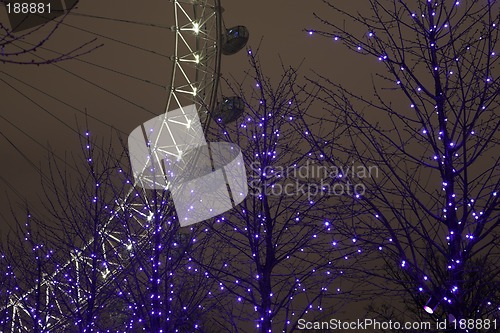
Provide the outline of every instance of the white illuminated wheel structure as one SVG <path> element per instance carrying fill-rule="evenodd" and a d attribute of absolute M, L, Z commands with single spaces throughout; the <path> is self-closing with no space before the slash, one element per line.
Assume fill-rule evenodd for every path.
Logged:
<path fill-rule="evenodd" d="M 200 113 L 200 118 L 203 124 L 207 124 L 209 119 L 208 114 L 215 107 L 220 73 L 221 54 L 220 43 L 222 36 L 222 21 L 220 0 L 201 0 L 183 1 L 173 0 L 175 23 L 172 29 L 175 34 L 175 51 L 172 57 L 172 70 L 171 83 L 166 110 L 174 110 L 195 103 Z"/>
<path fill-rule="evenodd" d="M 139 179 L 128 191 L 124 197 L 116 202 L 108 219 L 103 225 L 98 237 L 91 238 L 68 255 L 68 261 L 54 271 L 43 275 L 39 286 L 20 294 L 12 294 L 7 305 L 11 332 L 32 332 L 33 322 L 31 301 L 36 297 L 38 306 L 44 308 L 46 315 L 39 319 L 37 330 L 41 332 L 61 332 L 72 331 L 76 323 L 67 320 L 68 304 L 76 311 L 84 311 L 88 304 L 89 287 L 88 270 L 98 262 L 99 270 L 99 284 L 93 288 L 103 288 L 113 281 L 126 266 L 132 252 L 145 244 L 151 235 L 150 225 L 158 215 L 172 215 L 175 207 L 169 202 L 168 192 L 152 191 Z M 189 105 L 195 104 L 203 129 L 207 128 L 212 118 L 226 122 L 234 121 L 242 112 L 243 106 L 240 100 L 235 97 L 224 98 L 218 102 L 221 55 L 231 55 L 243 48 L 248 38 L 248 32 L 245 27 L 238 26 L 230 29 L 223 28 L 221 0 L 172 0 L 172 8 L 176 23 L 170 28 L 175 35 L 175 48 L 171 57 L 172 71 L 167 101 L 166 110 L 180 110 Z M 99 256 L 95 258 L 96 246 L 99 250 Z"/>

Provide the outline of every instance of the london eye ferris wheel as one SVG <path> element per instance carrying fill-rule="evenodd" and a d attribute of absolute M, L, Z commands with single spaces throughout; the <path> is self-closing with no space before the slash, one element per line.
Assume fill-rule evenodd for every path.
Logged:
<path fill-rule="evenodd" d="M 243 26 L 226 27 L 222 16 L 224 11 L 220 0 L 173 0 L 169 6 L 175 23 L 168 28 L 174 37 L 173 51 L 169 58 L 171 64 L 170 79 L 166 91 L 166 104 L 165 111 L 178 110 L 182 111 L 189 105 L 195 104 L 202 127 L 206 130 L 212 120 L 227 123 L 234 121 L 243 113 L 243 103 L 238 97 L 222 96 L 219 86 L 222 56 L 235 54 L 245 46 L 249 38 L 248 29 Z M 85 251 L 93 245 L 95 239 L 91 238 L 80 249 L 71 253 L 67 262 L 52 272 L 44 275 L 38 287 L 19 293 L 12 293 L 1 312 L 8 314 L 7 321 L 11 323 L 11 332 L 28 332 L 33 323 L 28 320 L 33 309 L 24 301 L 35 293 L 39 295 L 47 307 L 52 307 L 51 311 L 40 323 L 39 330 L 46 332 L 55 332 L 63 330 L 73 323 L 68 322 L 62 310 L 60 295 L 66 293 L 71 289 L 71 293 L 82 296 L 74 304 L 75 308 L 85 307 L 87 300 L 85 287 L 78 283 L 82 276 L 78 276 L 78 272 L 92 260 Z M 105 242 L 101 244 L 103 256 L 100 273 L 105 286 L 107 279 L 112 279 L 122 266 L 115 262 L 139 243 L 131 241 L 130 233 L 115 227 L 111 230 L 104 225 L 102 231 L 107 233 Z M 135 240 L 143 238 L 146 242 L 146 236 L 140 236 L 142 226 L 152 219 L 153 209 L 147 208 L 151 203 L 145 184 L 135 184 L 115 206 L 114 211 L 126 210 L 138 226 Z M 74 285 L 61 284 L 58 275 L 62 275 L 70 267 L 77 273 Z M 121 214 L 117 213 L 110 216 L 107 224 L 116 226 L 116 219 Z M 139 177 L 136 182 L 142 182 Z M 74 15 L 78 15 L 77 8 Z"/>

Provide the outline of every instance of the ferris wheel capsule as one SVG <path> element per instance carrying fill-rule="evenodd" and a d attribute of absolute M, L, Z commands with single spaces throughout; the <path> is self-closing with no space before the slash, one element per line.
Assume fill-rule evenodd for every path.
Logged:
<path fill-rule="evenodd" d="M 222 124 L 227 124 L 235 121 L 243 114 L 245 107 L 244 101 L 241 97 L 237 96 L 233 96 L 229 97 L 224 97 L 222 100 L 212 114 L 212 118 L 217 121 L 224 123 Z"/>
<path fill-rule="evenodd" d="M 245 46 L 249 39 L 249 33 L 248 29 L 244 26 L 235 26 L 227 30 L 223 36 L 221 48 L 222 54 L 227 55 L 232 55 L 240 51 Z"/>

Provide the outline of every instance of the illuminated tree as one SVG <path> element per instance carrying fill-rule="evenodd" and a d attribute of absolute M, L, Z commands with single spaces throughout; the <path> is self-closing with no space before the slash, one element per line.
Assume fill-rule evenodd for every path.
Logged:
<path fill-rule="evenodd" d="M 181 229 L 168 191 L 153 192 L 148 190 L 147 197 L 143 197 L 131 207 L 123 211 L 119 219 L 125 231 L 121 233 L 125 243 L 126 253 L 117 257 L 120 275 L 111 282 L 116 293 L 115 298 L 121 301 L 128 313 L 123 329 L 130 331 L 165 332 L 206 332 L 209 324 L 205 318 L 216 305 L 210 293 L 215 281 L 207 278 L 205 271 L 199 268 L 191 257 L 191 249 L 194 243 L 199 242 L 198 253 L 203 256 L 206 241 L 199 240 L 200 230 L 194 227 Z M 141 225 L 137 225 L 136 215 L 138 211 L 146 216 Z"/>
<path fill-rule="evenodd" d="M 499 8 L 497 1 L 423 1 L 369 0 L 369 4 L 356 13 L 331 1 L 324 1 L 338 17 L 333 21 L 328 19 L 328 14 L 316 15 L 324 27 L 307 33 L 326 37 L 333 42 L 343 43 L 348 49 L 373 62 L 376 74 L 373 80 L 373 93 L 369 97 L 363 92 L 352 91 L 320 74 L 311 80 L 320 91 L 318 95 L 329 115 L 316 120 L 323 123 L 321 138 L 309 136 L 309 140 L 325 158 L 322 163 L 330 165 L 354 164 L 378 167 L 379 176 L 365 180 L 366 192 L 358 198 L 342 197 L 344 207 L 351 207 L 351 212 L 337 211 L 337 218 L 344 221 L 342 234 L 356 235 L 363 248 L 379 249 L 378 259 L 364 269 L 373 279 L 375 293 L 398 298 L 412 309 L 413 318 L 430 319 L 423 309 L 437 319 L 487 319 L 498 318 L 500 302 L 499 224 L 498 205 L 499 175 L 498 138 L 499 118 L 498 38 Z M 342 140 L 329 140 L 339 129 L 343 134 Z M 491 325 L 488 331 L 496 331 Z"/>
<path fill-rule="evenodd" d="M 116 223 L 110 223 L 114 214 L 113 209 L 116 199 L 122 196 L 126 186 L 115 181 L 115 174 L 119 170 L 117 160 L 111 149 L 97 148 L 88 133 L 83 138 L 83 155 L 75 156 L 73 160 L 62 160 L 54 154 L 49 155 L 49 172 L 41 175 L 44 192 L 42 204 L 46 209 L 38 209 L 28 215 L 25 225 L 20 226 L 16 236 L 10 241 L 6 251 L 15 279 L 9 301 L 10 325 L 20 332 L 56 331 L 60 330 L 82 332 L 108 328 L 109 322 L 103 320 L 106 312 L 112 301 L 113 290 L 108 287 L 108 282 L 118 272 L 110 263 L 108 230 L 114 228 Z M 32 324 L 25 320 L 31 317 Z"/>
<path fill-rule="evenodd" d="M 0 328 L 4 331 L 10 331 L 15 329 L 21 332 L 42 332 L 55 311 L 51 308 L 45 296 L 49 291 L 44 283 L 44 277 L 53 270 L 54 266 L 51 262 L 53 253 L 43 241 L 38 233 L 32 230 L 28 219 L 22 234 L 24 239 L 9 239 L 9 245 L 2 247 L 1 254 L 2 275 L 1 297 L 2 295 Z M 16 325 L 21 319 L 23 326 Z"/>
<path fill-rule="evenodd" d="M 0 254 L 0 267 L 2 274 L 0 277 L 0 301 L 1 299 L 0 308 L 3 311 L 0 311 L 0 328 L 3 331 L 7 331 L 10 327 L 10 314 L 8 309 L 9 305 L 10 295 L 14 287 L 15 281 L 15 277 L 12 271 L 12 268 L 7 260 L 5 255 L 2 250 L 2 254 Z"/>
<path fill-rule="evenodd" d="M 331 226 L 335 223 L 329 211 L 332 197 L 319 193 L 321 180 L 314 174 L 310 147 L 301 141 L 305 134 L 300 122 L 312 102 L 298 83 L 298 70 L 283 66 L 283 73 L 276 83 L 266 77 L 255 54 L 249 51 L 250 69 L 242 80 L 236 83 L 228 82 L 232 94 L 239 97 L 232 97 L 233 113 L 245 106 L 244 114 L 239 120 L 225 125 L 222 117 L 214 117 L 218 124 L 211 140 L 235 143 L 239 146 L 247 169 L 249 188 L 248 197 L 238 206 L 207 224 L 206 231 L 209 246 L 213 248 L 211 256 L 196 256 L 202 266 L 216 282 L 220 290 L 219 301 L 222 306 L 218 317 L 209 317 L 220 325 L 219 331 L 234 332 L 264 332 L 279 331 L 288 332 L 295 329 L 300 318 L 319 318 L 326 315 L 331 316 L 345 301 L 350 291 L 345 284 L 344 268 L 356 264 L 358 255 L 362 259 L 354 240 L 337 237 Z"/>
<path fill-rule="evenodd" d="M 2 318 L 0 324 L 7 331 L 24 332 L 45 332 L 49 331 L 82 332 L 110 330 L 160 332 L 207 332 L 208 325 L 202 315 L 212 310 L 215 303 L 211 301 L 210 288 L 215 283 L 194 265 L 188 251 L 200 232 L 193 228 L 181 231 L 167 191 L 148 191 L 132 186 L 133 179 L 121 165 L 129 157 L 115 154 L 111 144 L 96 143 L 87 132 L 82 141 L 83 155 L 76 154 L 72 162 L 50 155 L 50 171 L 43 179 L 45 194 L 44 209 L 31 214 L 4 251 L 0 263 L 5 268 L 4 283 L 0 289 Z"/>

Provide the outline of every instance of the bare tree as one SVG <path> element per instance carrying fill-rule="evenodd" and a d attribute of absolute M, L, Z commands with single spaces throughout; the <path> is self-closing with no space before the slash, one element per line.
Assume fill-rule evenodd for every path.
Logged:
<path fill-rule="evenodd" d="M 166 191 L 139 191 L 140 195 L 135 197 L 119 215 L 119 221 L 122 226 L 113 232 L 119 231 L 122 242 L 121 251 L 126 252 L 115 258 L 121 273 L 112 283 L 116 292 L 115 298 L 121 301 L 129 314 L 121 327 L 129 331 L 168 332 L 208 332 L 209 323 L 205 319 L 217 304 L 211 294 L 216 281 L 207 278 L 205 271 L 198 267 L 191 258 L 193 245 L 197 242 L 197 254 L 203 256 L 207 240 L 199 240 L 200 227 L 181 228 L 171 200 L 170 193 Z"/>
<path fill-rule="evenodd" d="M 352 91 L 320 74 L 311 80 L 321 91 L 319 95 L 330 115 L 316 119 L 323 123 L 321 139 L 309 135 L 309 140 L 325 157 L 322 163 L 335 166 L 346 165 L 354 166 L 355 171 L 372 166 L 378 168 L 379 176 L 363 180 L 365 191 L 357 198 L 342 196 L 344 207 L 352 207 L 351 212 L 337 211 L 337 217 L 345 222 L 339 231 L 346 235 L 356 235 L 365 248 L 380 249 L 379 259 L 362 269 L 373 278 L 375 292 L 399 297 L 392 310 L 404 302 L 411 308 L 410 318 L 431 319 L 422 311 L 423 307 L 437 319 L 448 319 L 449 329 L 468 329 L 473 332 L 498 315 L 500 301 L 499 220 L 498 210 L 499 170 L 498 143 L 499 114 L 498 41 L 499 7 L 495 1 L 426 1 L 370 0 L 368 5 L 356 13 L 331 1 L 324 1 L 334 13 L 344 19 L 329 20 L 327 14 L 315 16 L 324 24 L 321 29 L 309 31 L 343 44 L 353 51 L 379 64 L 373 80 L 373 94 L 364 97 L 362 92 Z M 328 139 L 341 130 L 344 138 L 334 142 Z M 491 322 L 482 328 L 492 332 L 497 330 Z M 348 172 L 346 179 L 358 178 L 355 173 Z"/>
<path fill-rule="evenodd" d="M 50 301 L 53 292 L 46 283 L 46 277 L 57 268 L 53 257 L 57 256 L 44 237 L 32 224 L 32 216 L 28 212 L 24 224 L 18 224 L 20 230 L 15 234 L 19 237 L 10 237 L 7 245 L 2 245 L 2 264 L 5 274 L 2 286 L 2 330 L 20 332 L 41 332 L 50 326 L 53 317 L 58 311 L 51 306 Z"/>
<path fill-rule="evenodd" d="M 10 328 L 9 324 L 11 323 L 10 311 L 9 310 L 10 296 L 12 292 L 15 278 L 12 271 L 12 267 L 6 258 L 5 254 L 2 252 L 0 255 L 0 269 L 3 273 L 0 277 L 0 301 L 1 299 L 0 308 L 3 311 L 0 311 L 0 328 L 2 331 L 6 331 Z"/>
<path fill-rule="evenodd" d="M 250 67 L 243 80 L 236 83 L 228 82 L 232 94 L 239 97 L 228 97 L 224 100 L 231 106 L 230 111 L 236 113 L 245 107 L 244 115 L 236 122 L 224 124 L 227 114 L 214 112 L 217 123 L 211 141 L 222 141 L 238 144 L 248 172 L 249 193 L 246 199 L 238 206 L 207 224 L 206 235 L 213 250 L 211 256 L 196 256 L 202 266 L 218 284 L 220 291 L 218 295 L 223 310 L 219 316 L 211 319 L 220 325 L 219 331 L 236 332 L 266 332 L 279 331 L 288 332 L 297 328 L 299 319 L 310 320 L 333 315 L 345 302 L 350 291 L 346 281 L 345 267 L 356 264 L 357 257 L 362 258 L 351 238 L 347 241 L 333 233 L 333 217 L 328 213 L 332 198 L 321 190 L 321 179 L 315 175 L 315 166 L 308 164 L 312 161 L 310 145 L 301 141 L 305 134 L 300 122 L 313 99 L 308 98 L 299 84 L 297 70 L 283 65 L 283 75 L 275 82 L 265 76 L 255 53 L 249 50 Z"/>
<path fill-rule="evenodd" d="M 26 226 L 20 225 L 17 235 L 5 250 L 0 265 L 5 268 L 5 283 L 0 290 L 2 298 L 1 310 L 4 315 L 1 324 L 5 331 L 20 332 L 87 332 L 108 330 L 162 332 L 208 332 L 209 325 L 202 314 L 212 311 L 216 303 L 209 291 L 216 281 L 207 278 L 205 272 L 195 267 L 189 251 L 200 232 L 194 228 L 181 231 L 167 191 L 147 191 L 136 185 L 132 176 L 127 172 L 129 160 L 125 153 L 115 154 L 111 143 L 95 142 L 87 131 L 82 140 L 82 154 L 75 154 L 72 159 L 62 159 L 53 154 L 50 158 L 50 173 L 43 177 L 45 209 L 29 215 Z M 197 253 L 203 255 L 202 247 L 198 246 Z"/>
<path fill-rule="evenodd" d="M 64 166 L 54 153 L 49 156 L 50 172 L 42 178 L 44 193 L 42 204 L 45 209 L 39 209 L 29 214 L 26 224 L 19 227 L 15 237 L 8 245 L 6 252 L 15 281 L 6 309 L 12 313 L 9 319 L 12 331 L 18 332 L 53 331 L 74 331 L 83 332 L 111 328 L 108 321 L 103 320 L 106 309 L 112 303 L 114 291 L 107 286 L 118 271 L 108 262 L 114 254 L 109 251 L 110 244 L 109 231 L 118 223 L 113 221 L 115 201 L 122 196 L 126 186 L 115 181 L 119 170 L 118 161 L 111 149 L 98 148 L 88 135 L 83 137 L 83 155 L 73 156 L 73 160 L 63 160 Z M 26 323 L 26 316 L 32 317 L 33 324 Z"/>

